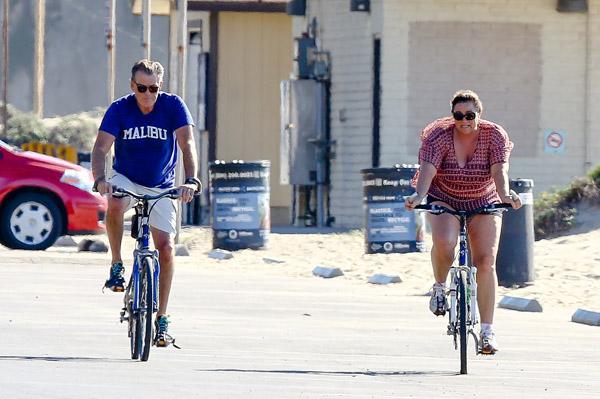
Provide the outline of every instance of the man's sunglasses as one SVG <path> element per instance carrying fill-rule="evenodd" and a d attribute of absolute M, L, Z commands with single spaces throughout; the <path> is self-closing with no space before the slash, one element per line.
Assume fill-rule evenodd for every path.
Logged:
<path fill-rule="evenodd" d="M 463 120 L 463 118 L 467 120 L 474 120 L 476 117 L 476 113 L 469 111 L 464 114 L 459 111 L 455 111 L 457 112 L 453 112 L 453 116 L 455 120 L 459 121 Z"/>
<path fill-rule="evenodd" d="M 159 86 L 155 85 L 145 86 L 147 85 L 138 84 L 140 83 L 135 82 L 138 92 L 143 93 L 145 93 L 148 89 L 150 92 L 151 93 L 155 93 L 159 90 Z"/>

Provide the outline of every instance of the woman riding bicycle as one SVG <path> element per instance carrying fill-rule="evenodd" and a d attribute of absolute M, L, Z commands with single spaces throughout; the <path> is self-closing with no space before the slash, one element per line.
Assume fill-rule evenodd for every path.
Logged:
<path fill-rule="evenodd" d="M 469 90 L 459 90 L 452 99 L 452 116 L 435 120 L 424 129 L 421 135 L 422 144 L 419 153 L 420 168 L 414 179 L 416 192 L 406 199 L 405 207 L 411 210 L 427 196 L 427 203 L 441 205 L 457 210 L 472 211 L 485 205 L 504 202 L 517 209 L 522 205 L 518 195 L 509 189 L 508 162 L 513 145 L 506 132 L 500 125 L 481 119 L 482 104 L 477 94 Z M 499 349 L 492 326 L 494 313 L 496 280 L 495 265 L 502 220 L 502 210 L 489 215 L 476 214 L 468 218 L 469 243 L 473 263 L 477 268 L 478 301 L 481 318 L 481 340 L 483 353 L 493 354 Z M 444 315 L 448 307 L 445 292 L 445 284 L 449 270 L 454 259 L 459 231 L 459 220 L 454 216 L 449 214 L 427 215 L 431 227 L 433 244 L 431 254 L 435 282 L 430 303 L 430 310 L 436 315 Z"/>

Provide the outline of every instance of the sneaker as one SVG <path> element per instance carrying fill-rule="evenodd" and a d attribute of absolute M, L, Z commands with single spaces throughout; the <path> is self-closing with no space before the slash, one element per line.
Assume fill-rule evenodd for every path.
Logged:
<path fill-rule="evenodd" d="M 494 355 L 499 349 L 499 347 L 494 333 L 490 331 L 482 332 L 480 336 L 481 348 L 481 354 L 488 355 Z"/>
<path fill-rule="evenodd" d="M 445 315 L 448 308 L 448 304 L 445 291 L 445 286 L 439 283 L 435 283 L 432 288 L 432 292 L 429 306 L 432 313 L 437 316 L 441 316 Z"/>
<path fill-rule="evenodd" d="M 157 347 L 167 347 L 170 343 L 174 344 L 175 340 L 168 334 L 168 329 L 169 321 L 167 316 L 163 315 L 157 317 L 155 323 L 156 335 L 155 339 L 155 343 Z"/>
<path fill-rule="evenodd" d="M 122 262 L 116 262 L 111 265 L 109 279 L 105 283 L 104 287 L 109 289 L 114 292 L 124 292 L 124 285 L 125 281 L 123 277 L 124 269 Z"/>

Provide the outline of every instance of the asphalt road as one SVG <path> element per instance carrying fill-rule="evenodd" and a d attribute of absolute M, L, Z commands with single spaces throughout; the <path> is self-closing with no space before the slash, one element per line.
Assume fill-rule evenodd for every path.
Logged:
<path fill-rule="evenodd" d="M 403 296 L 402 284 L 382 287 L 342 279 L 292 278 L 276 271 L 286 265 L 258 265 L 255 271 L 238 274 L 227 267 L 204 269 L 199 258 L 197 265 L 178 267 L 170 308 L 172 332 L 181 348 L 153 349 L 147 364 L 130 360 L 126 326 L 117 321 L 122 295 L 100 291 L 108 269 L 101 256 L 84 253 L 46 254 L 0 249 L 0 334 L 0 398 L 102 398 L 111 397 L 222 398 L 420 398 L 460 396 L 471 398 L 598 398 L 600 390 L 600 328 L 570 323 L 567 310 L 533 314 L 497 309 L 496 327 L 502 349 L 495 357 L 469 356 L 469 375 L 459 375 L 459 355 L 445 334 L 445 319 L 433 317 L 427 310 L 427 296 Z"/>

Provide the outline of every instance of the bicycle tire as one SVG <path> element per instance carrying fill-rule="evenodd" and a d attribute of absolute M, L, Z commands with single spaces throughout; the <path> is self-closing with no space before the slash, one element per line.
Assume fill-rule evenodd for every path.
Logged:
<path fill-rule="evenodd" d="M 142 328 L 140 336 L 141 340 L 140 341 L 141 346 L 140 351 L 140 360 L 144 362 L 148 360 L 152 343 L 152 332 L 153 326 L 152 322 L 154 306 L 153 305 L 153 298 L 154 286 L 153 271 L 154 267 L 152 258 L 148 257 L 142 259 L 142 272 L 140 275 L 140 324 Z"/>
<path fill-rule="evenodd" d="M 459 342 L 460 344 L 460 374 L 467 374 L 467 342 L 468 344 L 467 335 L 467 296 L 466 292 L 467 284 L 466 285 L 467 277 L 465 271 L 461 270 L 458 275 L 457 289 L 458 299 Z"/>
<path fill-rule="evenodd" d="M 135 360 L 139 359 L 140 354 L 139 335 L 138 333 L 140 329 L 139 326 L 139 319 L 138 315 L 133 315 L 132 306 L 131 301 L 128 306 L 129 322 L 128 320 L 129 326 L 129 331 L 131 354 L 131 359 Z"/>

